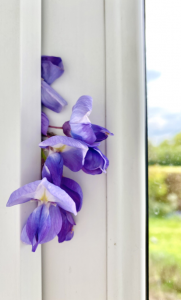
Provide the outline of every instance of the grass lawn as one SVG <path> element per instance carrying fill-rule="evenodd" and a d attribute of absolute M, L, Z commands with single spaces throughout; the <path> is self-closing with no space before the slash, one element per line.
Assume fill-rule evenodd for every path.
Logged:
<path fill-rule="evenodd" d="M 149 262 L 150 300 L 154 299 L 163 300 L 174 300 L 181 299 L 181 218 L 149 218 Z"/>

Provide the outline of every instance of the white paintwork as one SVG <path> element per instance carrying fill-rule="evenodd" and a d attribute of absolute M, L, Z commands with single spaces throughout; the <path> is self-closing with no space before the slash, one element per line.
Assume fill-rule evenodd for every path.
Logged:
<path fill-rule="evenodd" d="M 0 53 L 1 57 L 0 64 L 0 82 L 1 80 L 0 93 L 1 97 L 0 104 L 1 139 L 0 158 L 1 171 L 0 176 L 1 187 L 0 194 L 1 199 L 0 210 L 0 234 L 1 238 L 0 259 L 0 299 L 11 300 L 41 300 L 41 247 L 35 254 L 31 253 L 31 247 L 23 245 L 20 240 L 20 236 L 21 230 L 28 216 L 32 211 L 34 206 L 31 204 L 26 204 L 10 208 L 6 208 L 6 203 L 11 193 L 22 185 L 40 178 L 40 152 L 38 145 L 41 138 L 40 133 L 40 70 L 41 40 L 41 0 L 32 0 L 22 1 L 18 0 L 10 1 L 2 0 L 0 3 L 0 38 L 1 42 Z"/>
<path fill-rule="evenodd" d="M 82 186 L 84 193 L 84 205 L 76 220 L 75 236 L 72 241 L 59 245 L 56 240 L 43 246 L 43 300 L 60 300 L 82 300 L 86 299 L 103 300 L 141 300 L 145 299 L 145 103 L 144 58 L 144 37 L 143 4 L 141 0 L 112 0 L 100 1 L 76 0 L 68 1 L 44 0 L 43 5 L 43 38 L 42 53 L 48 55 L 62 56 L 66 73 L 54 83 L 53 87 L 68 101 L 69 105 L 59 115 L 44 108 L 49 117 L 51 125 L 60 126 L 69 119 L 72 106 L 80 95 L 87 94 L 92 96 L 94 100 L 94 107 L 91 116 L 92 122 L 104 126 L 106 121 L 107 128 L 115 133 L 115 137 L 110 137 L 107 144 L 107 155 L 110 161 L 107 178 L 107 189 L 105 175 L 97 176 L 86 175 L 81 172 L 75 174 L 66 169 L 64 174 L 78 181 Z M 58 129 L 56 133 L 63 134 Z"/>
<path fill-rule="evenodd" d="M 141 0 L 94 0 L 60 0 L 43 0 L 43 41 L 42 54 L 62 56 L 66 73 L 52 85 L 69 103 L 62 113 L 56 114 L 45 109 L 52 125 L 60 125 L 70 117 L 71 108 L 80 95 L 89 94 L 94 98 L 94 107 L 90 118 L 93 123 L 107 126 L 116 136 L 108 138 L 107 147 L 107 155 L 111 162 L 107 176 L 107 186 L 105 175 L 97 176 L 86 175 L 82 172 L 73 173 L 66 169 L 64 175 L 74 179 L 82 186 L 84 194 L 84 206 L 76 218 L 75 237 L 71 242 L 60 244 L 55 240 L 43 246 L 43 300 L 145 300 L 145 154 L 144 67 L 143 34 L 143 5 Z M 0 254 L 0 299 L 11 300 L 41 300 L 41 249 L 40 246 L 35 254 L 31 253 L 31 248 L 20 243 L 20 233 L 23 225 L 33 208 L 32 203 L 10 208 L 5 207 L 10 193 L 21 185 L 40 178 L 40 152 L 38 146 L 40 138 L 40 44 L 41 0 L 21 0 L 0 1 L 0 34 L 1 42 L 0 53 L 1 57 L 0 64 L 0 111 L 1 133 L 0 164 L 1 168 L 0 179 L 1 184 L 0 225 L 1 247 Z M 103 143 L 102 152 L 106 150 Z"/>
<path fill-rule="evenodd" d="M 43 0 L 43 20 L 42 27 L 43 31 L 42 42 L 42 53 L 48 55 L 62 56 L 66 73 L 52 85 L 68 102 L 68 106 L 59 115 L 47 109 L 45 110 L 49 117 L 51 125 L 61 126 L 63 122 L 69 120 L 72 107 L 81 95 L 91 95 L 94 101 L 93 110 L 90 116 L 91 121 L 96 124 L 105 125 L 105 59 L 104 36 L 104 5 L 103 1 L 91 0 L 63 0 L 59 1 L 53 0 Z M 82 172 L 74 173 L 65 168 L 64 175 L 74 179 L 81 185 L 84 195 L 84 201 L 82 209 L 76 218 L 75 235 L 72 241 L 59 244 L 56 239 L 50 243 L 43 245 L 43 300 L 106 300 L 106 175 L 94 176 L 88 175 Z M 105 152 L 105 148 L 103 144 L 102 150 Z"/>
<path fill-rule="evenodd" d="M 115 134 L 114 138 L 107 141 L 107 154 L 111 162 L 108 172 L 107 179 L 107 227 L 108 231 L 107 242 L 107 300 L 145 300 L 145 231 L 146 227 L 145 222 L 145 118 L 145 95 L 144 56 L 144 9 L 142 0 L 106 0 L 106 83 L 106 126 L 112 129 Z"/>

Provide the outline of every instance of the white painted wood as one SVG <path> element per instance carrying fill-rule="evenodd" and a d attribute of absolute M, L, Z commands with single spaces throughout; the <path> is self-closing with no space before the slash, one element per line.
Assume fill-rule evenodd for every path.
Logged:
<path fill-rule="evenodd" d="M 2 0 L 0 3 L 0 38 L 1 42 L 0 53 L 1 57 L 0 64 L 0 96 L 1 94 L 0 107 L 1 137 L 2 141 L 0 151 L 0 162 L 1 170 L 0 177 L 1 187 L 0 194 L 1 198 L 0 211 L 0 233 L 1 237 L 0 260 L 0 299 L 11 300 L 41 300 L 41 248 L 35 253 L 31 253 L 31 247 L 23 245 L 20 240 L 21 229 L 34 206 L 27 204 L 10 208 L 6 208 L 6 203 L 11 193 L 22 185 L 40 178 L 40 152 L 38 146 L 40 139 L 40 114 L 41 110 L 40 103 L 40 61 L 41 49 L 40 45 L 41 41 L 41 0 L 35 0 L 19 1 L 21 0 L 8 1 Z"/>
<path fill-rule="evenodd" d="M 43 19 L 42 54 L 49 55 L 61 56 L 63 60 L 65 68 L 65 74 L 52 85 L 68 102 L 68 106 L 59 114 L 54 113 L 47 109 L 44 110 L 49 115 L 51 125 L 60 126 L 66 121 L 69 120 L 72 107 L 81 95 L 92 95 L 94 102 L 93 111 L 90 117 L 91 121 L 95 124 L 105 125 L 105 59 L 104 36 L 104 4 L 103 0 L 63 0 L 59 1 L 53 0 L 43 0 Z M 43 300 L 106 300 L 106 175 L 91 176 L 82 172 L 74 173 L 65 168 L 64 175 L 75 180 L 81 185 L 84 195 L 84 201 L 82 209 L 76 218 L 75 234 L 73 240 L 59 245 L 56 239 L 43 245 Z M 105 154 L 105 146 L 103 145 L 102 149 Z M 62 134 L 61 130 L 56 133 Z"/>
<path fill-rule="evenodd" d="M 144 51 L 144 9 L 142 0 L 105 0 L 106 6 L 106 85 L 106 126 L 115 133 L 115 137 L 107 141 L 107 154 L 111 162 L 108 172 L 107 179 L 107 226 L 108 230 L 107 245 L 107 300 L 145 300 L 145 294 L 145 195 L 145 100 Z"/>

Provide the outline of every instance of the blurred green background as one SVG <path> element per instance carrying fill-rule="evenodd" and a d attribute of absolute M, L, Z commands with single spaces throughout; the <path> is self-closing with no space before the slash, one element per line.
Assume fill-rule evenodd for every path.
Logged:
<path fill-rule="evenodd" d="M 149 186 L 149 276 L 150 300 L 174 300 L 181 299 L 181 133 L 179 133 L 170 141 L 166 140 L 156 147 L 149 142 L 148 141 Z"/>

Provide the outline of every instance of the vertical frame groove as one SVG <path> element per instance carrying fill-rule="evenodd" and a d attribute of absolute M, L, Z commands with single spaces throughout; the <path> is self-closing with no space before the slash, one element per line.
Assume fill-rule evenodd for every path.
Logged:
<path fill-rule="evenodd" d="M 107 256 L 107 268 L 108 300 L 117 300 L 121 299 L 128 300 L 136 299 L 145 300 L 145 230 L 146 226 L 145 217 L 145 188 L 146 184 L 145 179 L 145 71 L 144 48 L 144 6 L 142 0 L 105 0 L 106 6 L 106 104 L 107 113 L 106 126 L 115 134 L 115 138 L 107 141 L 107 153 L 111 162 L 107 176 L 107 215 L 108 219 Z"/>

